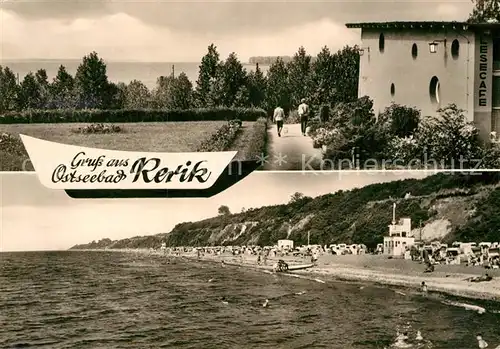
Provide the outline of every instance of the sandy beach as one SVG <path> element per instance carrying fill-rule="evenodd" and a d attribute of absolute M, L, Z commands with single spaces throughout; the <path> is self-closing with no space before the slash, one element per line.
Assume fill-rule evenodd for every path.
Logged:
<path fill-rule="evenodd" d="M 387 259 L 387 257 L 374 255 L 357 255 L 335 256 L 327 255 L 320 257 L 315 267 L 289 273 L 318 278 L 326 282 L 330 279 L 339 280 L 365 282 L 418 289 L 422 281 L 426 283 L 430 292 L 438 292 L 465 298 L 500 301 L 500 270 L 487 270 L 481 267 L 469 267 L 457 265 L 436 265 L 434 273 L 424 273 L 425 266 L 416 262 L 400 259 Z M 225 261 L 225 263 L 270 271 L 273 264 L 280 258 L 291 264 L 309 264 L 309 259 L 290 257 L 270 258 L 265 265 L 257 265 L 257 256 L 245 255 L 241 257 L 225 255 L 221 256 L 206 255 L 199 258 L 214 261 Z M 488 282 L 473 283 L 466 279 L 482 275 L 486 272 L 494 279 Z"/>
<path fill-rule="evenodd" d="M 427 284 L 429 292 L 437 292 L 465 298 L 495 301 L 500 301 L 500 269 L 487 270 L 481 267 L 468 267 L 461 265 L 436 265 L 434 273 L 424 273 L 425 266 L 417 262 L 401 259 L 389 259 L 385 256 L 377 255 L 350 255 L 340 256 L 324 255 L 319 257 L 316 266 L 308 269 L 291 272 L 287 275 L 305 277 L 313 279 L 319 279 L 326 282 L 330 280 L 338 280 L 373 283 L 381 285 L 396 286 L 418 290 L 423 280 Z M 270 272 L 274 263 L 280 258 L 292 265 L 297 264 L 309 264 L 311 259 L 298 257 L 284 257 L 268 258 L 265 264 L 258 265 L 256 255 L 242 255 L 234 256 L 230 254 L 215 255 L 211 254 L 203 254 L 198 257 L 196 253 L 190 252 L 177 255 L 165 253 L 161 251 L 139 250 L 108 250 L 109 251 L 140 253 L 145 253 L 160 256 L 164 255 L 168 257 L 181 257 L 195 260 L 226 264 L 236 266 L 250 268 Z M 465 279 L 482 275 L 486 272 L 494 278 L 490 282 L 475 283 Z"/>

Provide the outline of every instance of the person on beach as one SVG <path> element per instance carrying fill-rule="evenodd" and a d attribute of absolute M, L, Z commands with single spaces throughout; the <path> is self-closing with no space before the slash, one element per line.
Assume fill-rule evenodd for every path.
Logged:
<path fill-rule="evenodd" d="M 422 280 L 421 286 L 421 290 L 424 294 L 425 293 L 428 291 L 426 283 L 423 281 Z"/>
<path fill-rule="evenodd" d="M 304 99 L 302 99 L 300 104 L 298 108 L 298 114 L 300 118 L 301 126 L 301 131 L 303 136 L 306 136 L 306 130 L 308 121 L 309 107 L 305 102 L 307 101 Z"/>
<path fill-rule="evenodd" d="M 283 108 L 282 108 L 279 106 L 275 108 L 273 116 L 273 122 L 275 122 L 277 126 L 277 132 L 279 137 L 281 137 L 281 132 L 283 128 L 283 124 L 285 115 Z"/>

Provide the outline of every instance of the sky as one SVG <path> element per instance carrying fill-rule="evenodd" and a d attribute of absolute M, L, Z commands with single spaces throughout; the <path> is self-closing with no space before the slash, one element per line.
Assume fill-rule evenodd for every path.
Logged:
<path fill-rule="evenodd" d="M 253 173 L 225 191 L 211 198 L 199 199 L 71 199 L 64 191 L 48 189 L 40 183 L 35 173 L 0 173 L 0 251 L 65 250 L 76 244 L 85 243 L 104 238 L 116 239 L 170 232 L 177 223 L 195 221 L 216 216 L 218 208 L 222 205 L 227 205 L 233 213 L 241 212 L 242 208 L 256 208 L 269 205 L 287 203 L 295 192 L 314 197 L 337 191 L 341 189 L 346 190 L 371 184 L 409 178 L 423 178 L 432 172 L 394 172 L 378 173 L 367 171 L 355 173 L 340 173 L 330 172 L 320 173 L 278 173 L 258 171 Z"/>
<path fill-rule="evenodd" d="M 409 20 L 465 20 L 472 8 L 471 0 L 385 1 L 368 0 L 332 1 L 247 1 L 239 0 L 217 1 L 101 0 L 0 0 L 0 59 L 7 60 L 30 59 L 79 59 L 92 51 L 97 51 L 106 61 L 181 62 L 198 62 L 206 52 L 209 44 L 214 43 L 223 57 L 234 51 L 245 62 L 251 56 L 292 55 L 300 45 L 309 52 L 315 54 L 325 45 L 334 50 L 359 42 L 359 32 L 345 27 L 346 22 Z"/>

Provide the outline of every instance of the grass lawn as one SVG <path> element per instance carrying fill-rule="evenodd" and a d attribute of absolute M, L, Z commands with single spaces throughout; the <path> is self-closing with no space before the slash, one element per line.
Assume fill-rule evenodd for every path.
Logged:
<path fill-rule="evenodd" d="M 223 125 L 226 121 L 202 121 L 200 122 L 168 122 L 134 123 L 116 124 L 123 128 L 123 132 L 107 134 L 84 134 L 72 132 L 73 130 L 86 125 L 74 123 L 46 124 L 10 124 L 0 125 L 0 133 L 5 132 L 15 135 L 22 134 L 50 141 L 66 144 L 113 150 L 132 151 L 165 152 L 193 152 L 203 140 L 209 137 Z"/>

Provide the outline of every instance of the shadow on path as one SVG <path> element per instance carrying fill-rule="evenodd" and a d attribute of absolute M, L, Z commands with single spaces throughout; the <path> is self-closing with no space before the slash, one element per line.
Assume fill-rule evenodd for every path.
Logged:
<path fill-rule="evenodd" d="M 311 138 L 307 136 L 302 136 L 301 131 L 300 124 L 289 124 L 284 126 L 281 137 L 278 138 L 276 126 L 268 128 L 268 162 L 264 165 L 263 170 L 269 170 L 282 171 L 287 170 L 294 171 L 321 170 L 322 153 L 320 149 L 315 149 Z"/>

